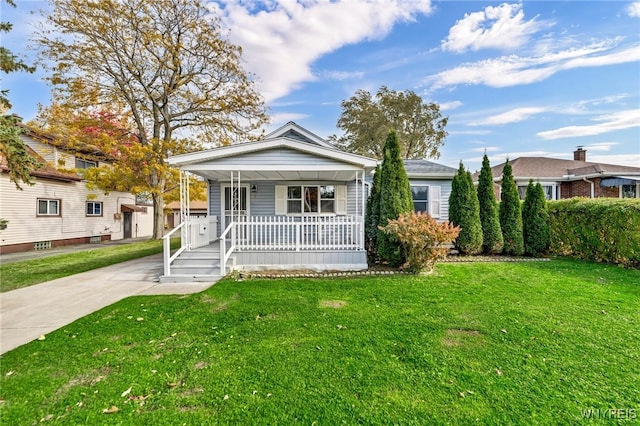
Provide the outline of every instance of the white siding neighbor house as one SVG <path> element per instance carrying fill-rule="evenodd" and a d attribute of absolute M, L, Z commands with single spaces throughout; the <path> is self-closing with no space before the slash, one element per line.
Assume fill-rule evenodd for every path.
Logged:
<path fill-rule="evenodd" d="M 182 219 L 174 231 L 181 230 L 182 247 L 171 255 L 168 244 L 173 232 L 165 237 L 165 261 L 163 281 L 192 280 L 207 280 L 214 276 L 224 275 L 231 270 L 297 269 L 322 270 L 363 270 L 367 268 L 367 255 L 364 245 L 364 217 L 371 173 L 376 168 L 377 160 L 341 151 L 326 141 L 294 123 L 290 122 L 260 140 L 170 157 L 169 163 L 179 168 L 183 174 L 190 173 L 204 178 L 208 184 L 208 217 L 198 217 L 189 214 L 187 178 L 183 178 Z M 407 160 L 407 169 L 412 185 L 416 209 L 427 211 L 440 220 L 448 219 L 448 197 L 455 169 L 422 160 Z"/>
<path fill-rule="evenodd" d="M 0 218 L 7 220 L 7 227 L 0 231 L 0 250 L 2 254 L 22 251 L 47 249 L 65 245 L 91 243 L 128 238 L 152 236 L 153 207 L 138 205 L 132 193 L 113 191 L 107 194 L 99 190 L 89 190 L 77 172 L 78 169 L 96 166 L 106 161 L 105 157 L 91 151 L 65 148 L 64 144 L 28 130 L 22 137 L 30 154 L 45 165 L 31 173 L 36 183 L 32 186 L 21 183 L 21 191 L 9 180 L 7 160 L 0 157 Z"/>

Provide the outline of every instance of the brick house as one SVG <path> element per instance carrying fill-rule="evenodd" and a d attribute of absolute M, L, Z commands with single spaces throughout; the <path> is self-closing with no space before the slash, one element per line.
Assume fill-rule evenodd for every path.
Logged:
<path fill-rule="evenodd" d="M 521 198 L 524 199 L 526 188 L 530 179 L 541 183 L 549 201 L 577 197 L 598 198 L 602 197 L 623 198 L 640 198 L 640 167 L 623 166 L 591 162 L 586 161 L 586 150 L 579 146 L 574 152 L 574 160 L 568 160 L 540 157 L 520 157 L 509 161 L 512 167 L 514 179 L 518 188 Z M 492 173 L 496 187 L 496 194 L 499 195 L 504 163 L 492 167 Z M 473 178 L 477 182 L 479 172 Z"/>

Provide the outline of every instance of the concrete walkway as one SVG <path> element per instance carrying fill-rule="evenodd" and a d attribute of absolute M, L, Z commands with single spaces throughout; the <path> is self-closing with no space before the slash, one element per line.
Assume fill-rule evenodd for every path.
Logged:
<path fill-rule="evenodd" d="M 159 283 L 158 278 L 162 273 L 162 253 L 143 258 L 113 265 L 0 294 L 0 354 L 27 343 L 93 312 L 127 297 L 138 295 L 187 294 L 203 291 L 215 283 L 181 283 L 177 284 Z"/>

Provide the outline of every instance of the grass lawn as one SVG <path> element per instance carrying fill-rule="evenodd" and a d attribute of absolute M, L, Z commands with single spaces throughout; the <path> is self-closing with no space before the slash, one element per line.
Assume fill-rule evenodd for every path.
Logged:
<path fill-rule="evenodd" d="M 0 383 L 0 418 L 3 424 L 55 423 L 60 424 L 320 424 L 578 424 L 588 418 L 610 424 L 612 418 L 625 421 L 640 417 L 640 271 L 570 260 L 556 260 L 548 262 L 440 264 L 433 276 L 384 276 L 316 279 L 283 279 L 223 280 L 205 292 L 187 296 L 135 297 L 119 302 L 2 356 Z"/>
<path fill-rule="evenodd" d="M 103 248 L 97 248 L 92 250 L 82 251 L 5 264 L 0 264 L 0 291 L 4 292 L 36 284 L 122 262 L 147 256 L 162 252 L 162 240 L 151 240 L 142 242 L 119 245 Z M 173 248 L 179 247 L 180 239 L 172 239 L 171 244 Z"/>

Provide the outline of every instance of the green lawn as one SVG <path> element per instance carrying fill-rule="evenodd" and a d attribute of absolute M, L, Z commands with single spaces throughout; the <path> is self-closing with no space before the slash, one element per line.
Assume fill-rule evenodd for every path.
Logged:
<path fill-rule="evenodd" d="M 0 291 L 3 292 L 12 290 L 103 267 L 126 261 L 143 257 L 162 252 L 162 240 L 152 240 L 142 242 L 119 245 L 40 258 L 36 259 L 5 264 L 0 264 Z M 172 239 L 171 244 L 173 248 L 179 247 L 180 239 Z"/>
<path fill-rule="evenodd" d="M 576 424 L 598 416 L 603 424 L 640 416 L 640 271 L 570 260 L 555 260 L 547 262 L 440 264 L 432 276 L 384 276 L 347 278 L 223 280 L 203 293 L 186 296 L 136 297 L 124 300 L 2 356 L 0 386 L 2 424 L 195 424 L 403 424 Z"/>

